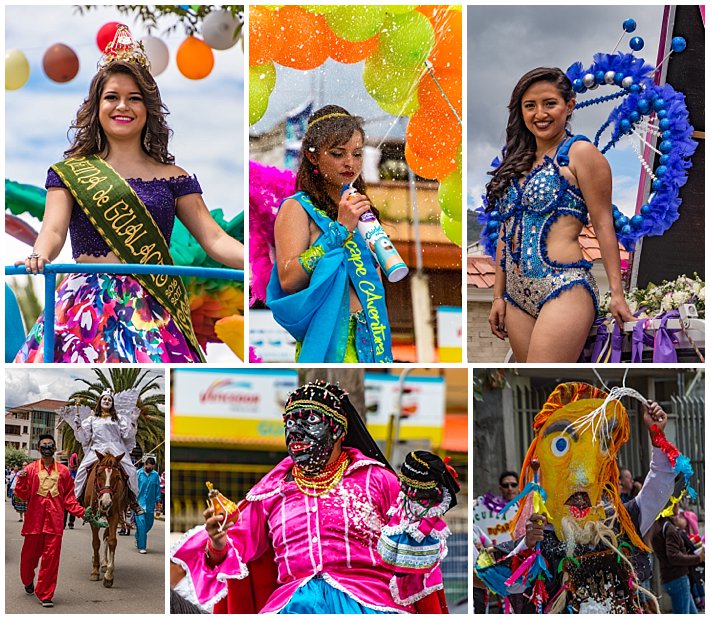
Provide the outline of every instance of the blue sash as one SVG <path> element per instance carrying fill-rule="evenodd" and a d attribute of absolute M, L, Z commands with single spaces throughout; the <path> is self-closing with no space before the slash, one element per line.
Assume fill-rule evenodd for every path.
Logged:
<path fill-rule="evenodd" d="M 307 288 L 292 294 L 287 294 L 281 289 L 275 264 L 267 289 L 267 303 L 276 321 L 302 344 L 298 363 L 329 362 L 343 362 L 347 341 L 350 316 L 349 307 L 349 282 L 354 287 L 364 311 L 367 321 L 367 333 L 375 363 L 392 363 L 390 326 L 388 320 L 383 286 L 378 276 L 375 263 L 365 242 L 356 229 L 343 246 L 334 248 L 326 243 L 333 234 L 332 227 L 340 226 L 314 205 L 310 197 L 303 191 L 289 197 L 298 201 L 322 232 L 314 244 L 323 246 L 326 252 L 316 265 Z"/>

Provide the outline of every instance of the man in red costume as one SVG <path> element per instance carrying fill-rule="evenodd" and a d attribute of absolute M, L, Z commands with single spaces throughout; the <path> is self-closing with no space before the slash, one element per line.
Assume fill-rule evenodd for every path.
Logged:
<path fill-rule="evenodd" d="M 28 594 L 36 593 L 43 607 L 53 607 L 52 598 L 56 587 L 62 538 L 64 527 L 64 511 L 89 521 L 98 526 L 106 526 L 105 521 L 96 521 L 90 508 L 86 509 L 79 504 L 74 494 L 74 482 L 67 467 L 55 461 L 53 456 L 56 450 L 54 438 L 48 434 L 44 434 L 39 437 L 39 450 L 42 458 L 28 465 L 19 473 L 15 492 L 20 499 L 28 502 L 26 514 L 21 534 L 25 537 L 21 553 L 20 568 L 21 580 Z M 34 584 L 34 576 L 41 557 L 41 563 L 36 588 Z"/>

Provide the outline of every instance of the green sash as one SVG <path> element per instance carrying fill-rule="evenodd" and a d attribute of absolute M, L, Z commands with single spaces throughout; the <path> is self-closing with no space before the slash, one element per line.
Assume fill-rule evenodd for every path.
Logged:
<path fill-rule="evenodd" d="M 145 205 L 130 186 L 106 161 L 95 155 L 87 157 L 73 157 L 51 166 L 60 177 L 86 215 L 112 251 L 123 263 L 169 265 L 173 264 L 167 243 L 159 228 Z M 168 311 L 176 324 L 201 359 L 205 360 L 192 326 L 187 292 L 180 277 L 161 274 L 153 275 L 133 274 L 134 278 Z"/>

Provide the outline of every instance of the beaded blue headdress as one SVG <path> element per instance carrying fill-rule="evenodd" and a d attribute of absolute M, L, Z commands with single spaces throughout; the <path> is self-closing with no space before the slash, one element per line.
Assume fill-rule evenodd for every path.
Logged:
<path fill-rule="evenodd" d="M 618 87 L 616 91 L 610 94 L 577 102 L 575 110 L 619 99 L 620 103 L 614 108 L 595 135 L 594 143 L 604 154 L 622 139 L 630 139 L 639 160 L 651 179 L 651 196 L 638 213 L 629 218 L 613 205 L 613 217 L 617 237 L 627 251 L 633 251 L 637 241 L 645 235 L 662 235 L 678 217 L 678 209 L 680 205 L 679 190 L 687 180 L 687 171 L 691 166 L 690 158 L 698 145 L 691 138 L 694 128 L 689 124 L 685 96 L 668 84 L 662 85 L 655 83 L 654 78 L 672 52 L 680 53 L 686 48 L 686 40 L 682 37 L 673 38 L 668 52 L 656 68 L 630 53 L 616 52 L 621 40 L 636 29 L 636 23 L 632 18 L 623 21 L 623 32 L 611 54 L 596 53 L 592 64 L 585 68 L 581 62 L 574 63 L 566 71 L 576 93 L 580 95 L 602 86 Z M 483 226 L 480 241 L 489 255 L 495 256 L 501 214 L 496 210 L 485 212 L 486 204 L 478 210 L 478 220 Z M 655 169 L 644 159 L 643 152 L 647 147 L 658 155 Z M 630 48 L 636 53 L 644 47 L 643 38 L 634 35 L 629 42 Z M 610 129 L 612 134 L 604 146 L 599 146 L 602 137 Z M 491 164 L 494 168 L 501 164 L 497 157 Z"/>

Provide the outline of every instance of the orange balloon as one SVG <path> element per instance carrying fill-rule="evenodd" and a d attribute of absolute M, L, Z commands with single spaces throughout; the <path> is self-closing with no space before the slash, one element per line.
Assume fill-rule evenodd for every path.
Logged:
<path fill-rule="evenodd" d="M 356 63 L 366 59 L 377 49 L 379 41 L 378 34 L 364 41 L 358 42 L 351 42 L 340 38 L 330 31 L 329 34 L 329 53 L 330 57 L 338 62 L 348 64 Z"/>
<path fill-rule="evenodd" d="M 205 78 L 212 71 L 214 64 L 214 58 L 212 50 L 204 41 L 193 36 L 188 36 L 179 47 L 176 56 L 176 61 L 178 68 L 183 75 L 189 79 L 197 80 Z"/>
<path fill-rule="evenodd" d="M 441 19 L 434 22 L 435 44 L 429 58 L 437 75 L 441 72 L 456 71 L 461 72 L 462 62 L 462 12 L 449 10 L 445 12 Z"/>
<path fill-rule="evenodd" d="M 439 20 L 444 13 L 448 10 L 448 7 L 444 5 L 422 5 L 416 7 L 416 10 L 426 16 L 432 23 L 432 25 L 436 26 L 435 22 Z"/>
<path fill-rule="evenodd" d="M 462 114 L 462 85 L 461 70 L 459 66 L 458 72 L 454 71 L 447 73 L 443 73 L 435 72 L 436 83 L 428 71 L 424 73 L 419 83 L 418 90 L 418 98 L 421 108 L 428 108 L 444 110 L 454 118 L 450 108 L 445 99 L 442 90 L 446 95 L 450 103 L 456 110 L 460 118 Z"/>
<path fill-rule="evenodd" d="M 301 70 L 310 70 L 323 64 L 328 57 L 328 35 L 329 29 L 323 15 L 317 15 L 309 12 L 297 6 L 290 5 L 281 7 L 278 11 L 279 22 L 283 44 L 280 50 L 274 56 L 273 60 L 280 65 Z"/>
<path fill-rule="evenodd" d="M 278 54 L 283 44 L 283 39 L 280 28 L 278 16 L 278 12 L 259 6 L 249 6 L 249 60 L 250 66 L 259 65 L 273 60 L 276 54 Z"/>
<path fill-rule="evenodd" d="M 414 153 L 407 142 L 405 145 L 405 158 L 410 168 L 419 176 L 429 179 L 443 180 L 457 168 L 457 159 L 455 155 L 446 155 L 440 158 L 434 158 L 422 157 Z"/>
<path fill-rule="evenodd" d="M 439 109 L 427 110 L 421 108 L 411 117 L 407 127 L 406 141 L 413 153 L 420 157 L 432 160 L 440 159 L 450 156 L 455 157 L 457 149 L 461 141 L 461 127 L 456 121 L 450 122 L 447 117 L 441 115 Z"/>

